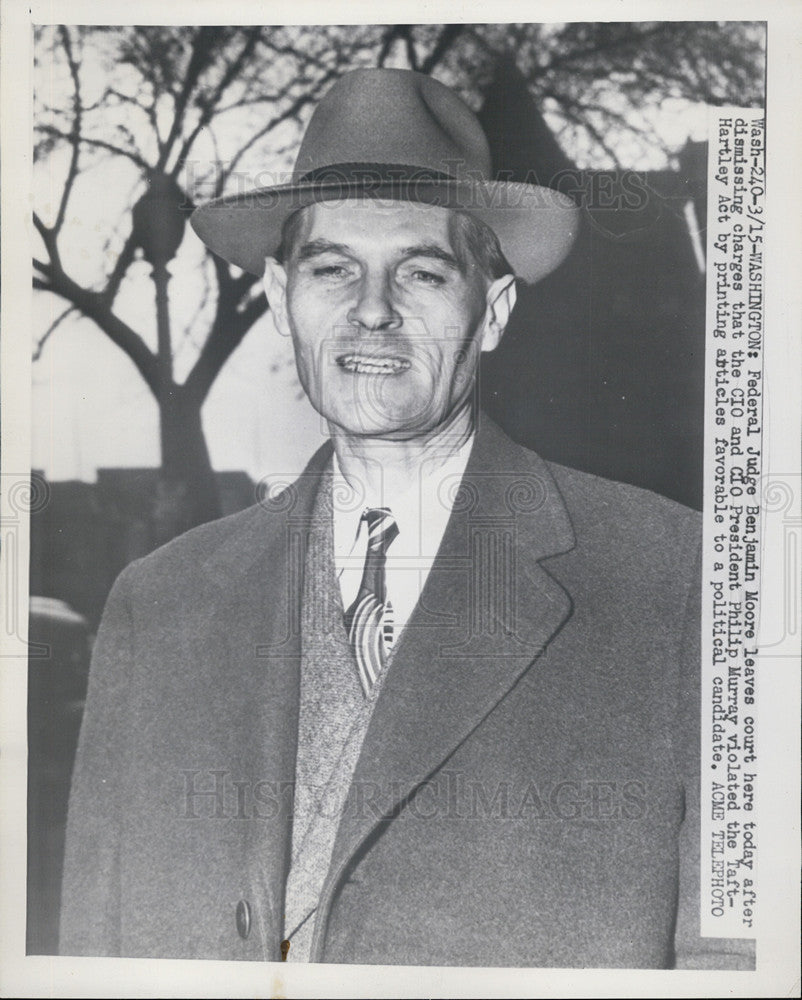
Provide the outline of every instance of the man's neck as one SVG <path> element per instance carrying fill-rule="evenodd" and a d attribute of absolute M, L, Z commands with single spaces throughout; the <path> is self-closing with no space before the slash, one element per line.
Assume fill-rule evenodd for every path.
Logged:
<path fill-rule="evenodd" d="M 421 470 L 425 467 L 427 472 L 433 472 L 460 451 L 473 434 L 474 424 L 471 408 L 466 406 L 448 422 L 423 435 L 403 439 L 348 435 L 333 424 L 330 429 L 340 471 L 352 488 L 364 492 L 369 496 L 391 496 L 404 494 L 419 478 Z"/>

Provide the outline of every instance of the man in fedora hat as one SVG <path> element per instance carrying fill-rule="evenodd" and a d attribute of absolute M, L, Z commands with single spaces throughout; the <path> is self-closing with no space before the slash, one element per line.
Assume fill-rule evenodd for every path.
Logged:
<path fill-rule="evenodd" d="M 474 405 L 479 358 L 499 343 L 515 302 L 515 278 L 535 282 L 560 265 L 577 232 L 577 208 L 548 188 L 493 181 L 487 143 L 475 116 L 453 92 L 425 75 L 397 70 L 359 70 L 343 76 L 317 108 L 305 135 L 291 182 L 210 203 L 196 211 L 192 225 L 215 254 L 263 278 L 276 326 L 293 339 L 300 382 L 332 434 L 295 483 L 250 509 L 188 533 L 123 572 L 110 595 L 97 641 L 70 805 L 60 948 L 66 954 L 403 964 L 749 968 L 752 959 L 744 942 L 701 939 L 699 932 L 699 530 L 694 512 L 652 494 L 547 463 L 511 441 Z"/>

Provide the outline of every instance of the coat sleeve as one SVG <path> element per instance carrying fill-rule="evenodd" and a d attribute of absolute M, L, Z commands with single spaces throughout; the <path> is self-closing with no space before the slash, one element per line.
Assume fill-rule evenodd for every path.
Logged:
<path fill-rule="evenodd" d="M 676 719 L 674 725 L 676 759 L 685 791 L 685 813 L 680 834 L 679 881 L 678 908 L 675 935 L 675 968 L 681 969 L 750 971 L 755 968 L 754 940 L 749 939 L 710 938 L 701 936 L 700 915 L 701 889 L 700 860 L 701 709 L 701 545 L 688 594 L 684 619 Z"/>
<path fill-rule="evenodd" d="M 129 593 L 132 567 L 128 567 L 117 580 L 106 603 L 92 657 L 86 701 L 72 779 L 68 811 L 61 908 L 59 953 L 63 955 L 118 956 L 121 948 L 120 907 L 120 854 L 122 783 L 125 746 L 127 690 L 132 660 L 132 635 Z"/>

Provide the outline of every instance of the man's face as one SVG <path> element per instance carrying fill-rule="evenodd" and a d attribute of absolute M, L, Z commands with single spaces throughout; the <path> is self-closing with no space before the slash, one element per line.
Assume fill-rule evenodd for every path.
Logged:
<path fill-rule="evenodd" d="M 292 336 L 300 381 L 314 407 L 331 423 L 350 435 L 399 439 L 423 436 L 451 421 L 468 408 L 481 350 L 492 350 L 500 339 L 514 295 L 511 275 L 493 282 L 471 267 L 460 266 L 449 235 L 449 209 L 404 202 L 383 203 L 351 200 L 338 204 L 315 205 L 307 209 L 285 268 L 268 259 L 265 288 L 279 328 Z"/>

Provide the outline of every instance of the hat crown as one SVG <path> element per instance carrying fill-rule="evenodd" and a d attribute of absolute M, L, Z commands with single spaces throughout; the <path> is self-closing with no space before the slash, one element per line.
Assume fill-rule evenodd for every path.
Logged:
<path fill-rule="evenodd" d="M 364 69 L 347 72 L 328 91 L 311 118 L 299 150 L 292 181 L 218 198 L 197 209 L 191 218 L 193 228 L 215 254 L 253 274 L 262 275 L 266 257 L 273 256 L 281 246 L 284 225 L 294 212 L 313 205 L 350 198 L 369 198 L 399 200 L 467 212 L 494 231 L 513 272 L 525 281 L 536 281 L 553 271 L 566 256 L 578 232 L 578 208 L 566 194 L 536 185 L 493 180 L 488 142 L 478 118 L 461 98 L 439 82 L 423 74 L 407 70 Z"/>
<path fill-rule="evenodd" d="M 365 69 L 352 71 L 339 79 L 320 102 L 311 118 L 297 157 L 293 178 L 296 183 L 316 172 L 343 164 L 402 165 L 453 177 L 469 176 L 475 179 L 489 179 L 492 172 L 489 146 L 483 130 L 475 114 L 453 91 L 427 75 L 408 70 Z"/>

